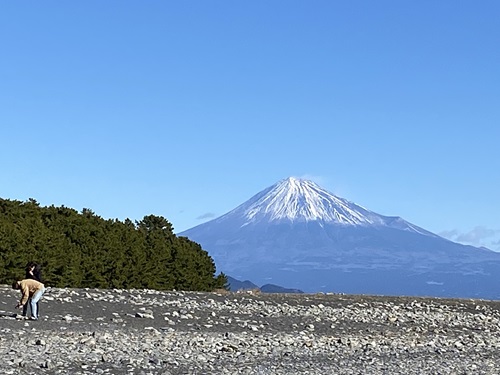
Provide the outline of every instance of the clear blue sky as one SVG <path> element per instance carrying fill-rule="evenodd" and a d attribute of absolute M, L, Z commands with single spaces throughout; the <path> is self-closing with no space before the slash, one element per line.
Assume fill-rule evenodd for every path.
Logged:
<path fill-rule="evenodd" d="M 500 250 L 500 1 L 253 1 L 84 1 L 5 1 L 0 4 L 0 197 L 24 201 L 32 197 L 42 205 L 63 205 L 77 209 L 89 208 L 102 217 L 138 220 L 149 214 L 165 216 L 179 232 L 229 211 L 263 189 L 288 176 L 309 177 L 328 190 L 380 214 L 400 216 L 421 227 L 456 240 Z"/>

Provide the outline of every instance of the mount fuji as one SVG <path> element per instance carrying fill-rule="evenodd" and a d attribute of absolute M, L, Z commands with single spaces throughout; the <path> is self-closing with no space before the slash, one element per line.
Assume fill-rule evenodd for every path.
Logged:
<path fill-rule="evenodd" d="M 500 254 L 484 248 L 478 248 L 455 243 L 408 222 L 399 217 L 383 216 L 329 192 L 311 181 L 292 177 L 282 180 L 257 194 L 228 213 L 178 234 L 199 243 L 215 261 L 218 270 L 238 279 L 249 280 L 258 284 L 273 283 L 310 292 L 327 292 L 346 293 L 500 299 L 500 289 L 497 284 L 497 277 L 500 273 Z"/>

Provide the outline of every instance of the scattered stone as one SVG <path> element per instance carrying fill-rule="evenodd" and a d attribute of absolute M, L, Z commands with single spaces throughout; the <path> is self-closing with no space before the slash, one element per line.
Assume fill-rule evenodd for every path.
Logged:
<path fill-rule="evenodd" d="M 406 297 L 354 296 L 339 294 L 292 295 L 251 293 L 209 293 L 144 290 L 111 290 L 50 288 L 42 300 L 40 321 L 29 325 L 10 311 L 0 314 L 0 374 L 162 374 L 340 374 L 495 374 L 500 366 L 500 301 L 459 300 Z M 10 306 L 16 298 L 7 286 L 0 286 L 0 306 Z"/>

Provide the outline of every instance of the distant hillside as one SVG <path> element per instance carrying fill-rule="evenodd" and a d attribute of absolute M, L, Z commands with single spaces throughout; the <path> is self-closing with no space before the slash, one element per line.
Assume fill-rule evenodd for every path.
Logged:
<path fill-rule="evenodd" d="M 264 293 L 303 293 L 303 291 L 296 289 L 286 288 L 281 286 L 270 284 L 266 284 L 259 288 L 257 285 L 248 280 L 242 281 L 236 279 L 230 276 L 227 276 L 228 284 L 230 288 L 230 291 L 256 290 L 259 290 Z"/>
<path fill-rule="evenodd" d="M 228 283 L 230 291 L 251 290 L 255 290 L 260 289 L 257 285 L 248 280 L 242 281 L 236 279 L 230 276 L 227 276 Z"/>
<path fill-rule="evenodd" d="M 24 267 L 29 260 L 42 264 L 42 276 L 47 285 L 58 287 L 90 288 L 146 288 L 166 290 L 175 289 L 179 290 L 208 291 L 222 287 L 227 283 L 224 275 L 215 276 L 215 266 L 211 257 L 196 243 L 184 237 L 174 235 L 172 226 L 165 218 L 152 215 L 146 216 L 139 222 L 111 220 L 104 220 L 89 209 L 84 209 L 80 212 L 66 207 L 41 207 L 34 199 L 24 202 L 0 199 L 0 283 L 9 284 L 12 280 L 25 278 Z"/>

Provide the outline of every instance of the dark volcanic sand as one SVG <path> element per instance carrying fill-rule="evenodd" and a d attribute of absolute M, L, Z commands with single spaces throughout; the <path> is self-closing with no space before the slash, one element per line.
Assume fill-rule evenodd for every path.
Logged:
<path fill-rule="evenodd" d="M 500 302 L 493 301 L 344 295 L 165 292 L 141 290 L 48 289 L 41 303 L 40 320 L 35 322 L 18 319 L 14 307 L 21 293 L 3 285 L 0 289 L 0 374 L 238 374 L 303 374 L 495 374 L 500 373 Z"/>

